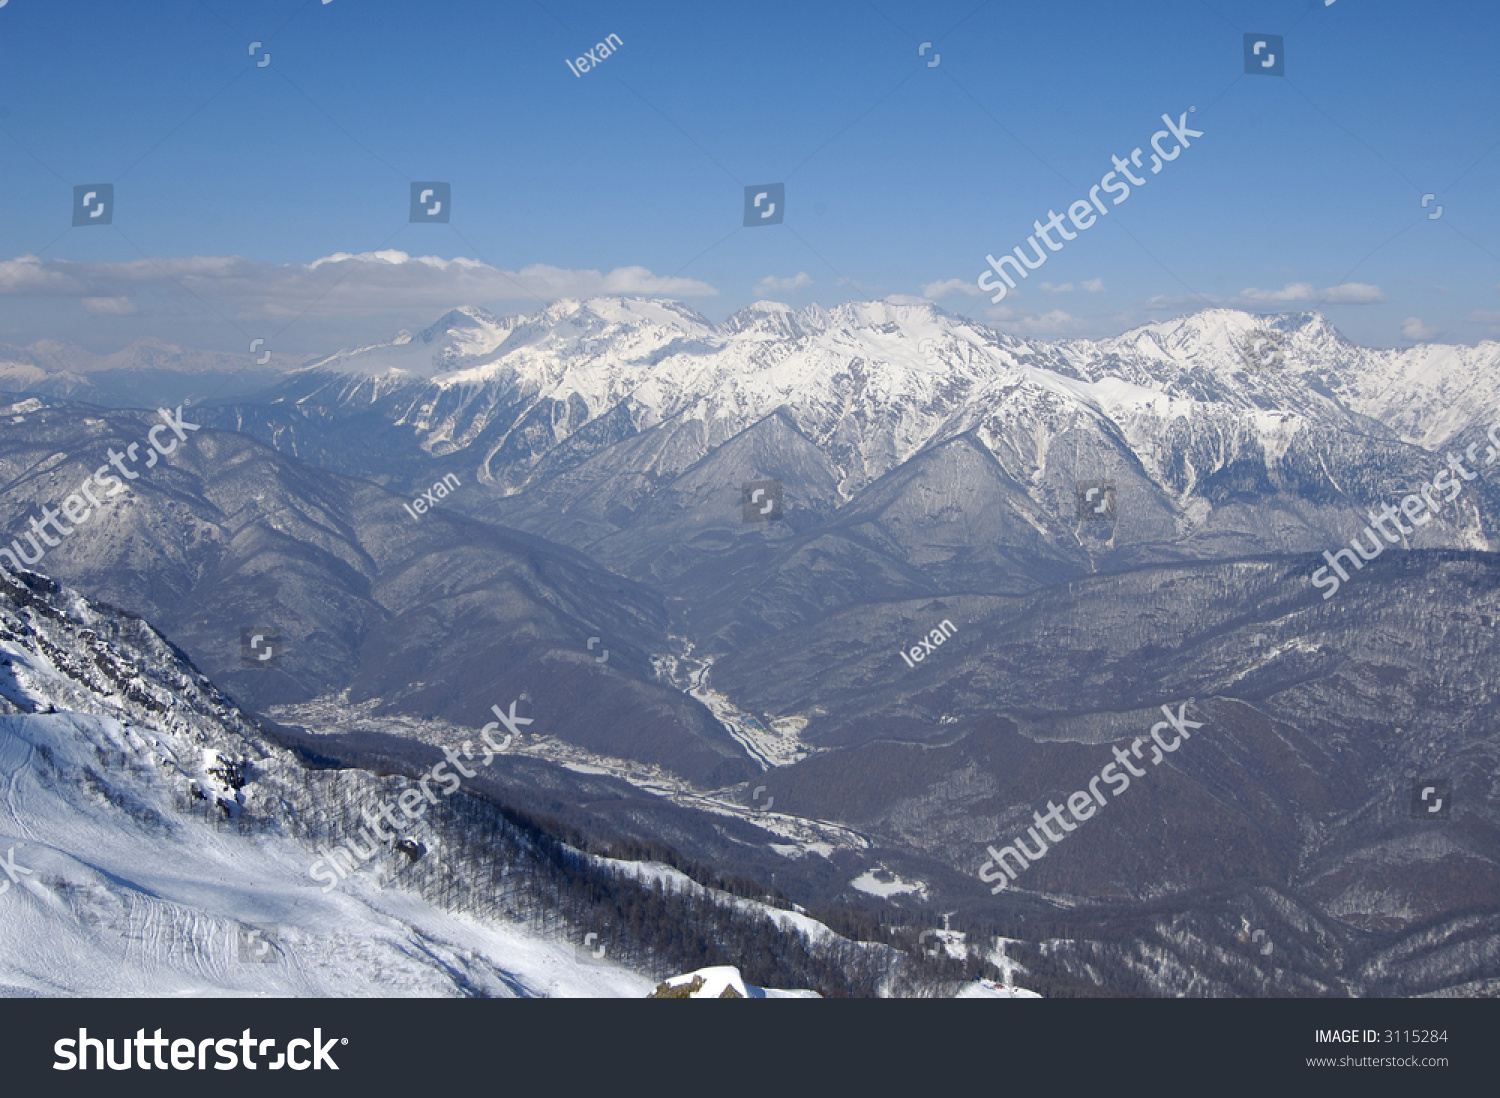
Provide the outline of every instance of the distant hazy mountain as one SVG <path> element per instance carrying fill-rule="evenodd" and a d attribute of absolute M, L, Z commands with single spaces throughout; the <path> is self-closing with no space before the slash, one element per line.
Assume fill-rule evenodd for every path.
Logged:
<path fill-rule="evenodd" d="M 117 352 L 98 355 L 83 348 L 53 340 L 40 340 L 24 348 L 0 344 L 0 392 L 68 398 L 108 407 L 147 407 L 208 396 L 239 395 L 257 391 L 274 382 L 283 371 L 273 360 L 261 366 L 257 355 L 235 355 L 189 349 L 146 337 Z"/>

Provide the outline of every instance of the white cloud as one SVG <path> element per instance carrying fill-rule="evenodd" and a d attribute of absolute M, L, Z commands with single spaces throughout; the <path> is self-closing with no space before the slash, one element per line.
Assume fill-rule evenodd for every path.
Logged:
<path fill-rule="evenodd" d="M 133 298 L 123 297 L 85 297 L 81 299 L 85 310 L 91 314 L 102 315 L 130 315 L 137 312 L 137 306 Z"/>
<path fill-rule="evenodd" d="M 1213 306 L 1225 304 L 1223 299 L 1212 295 L 1181 296 L 1157 295 L 1150 298 L 1144 303 L 1144 307 L 1150 310 L 1183 309 L 1199 310 Z"/>
<path fill-rule="evenodd" d="M 1500 311 L 1490 310 L 1477 310 L 1470 313 L 1466 319 L 1469 323 L 1489 325 L 1486 331 L 1486 336 L 1500 336 Z"/>
<path fill-rule="evenodd" d="M 1356 283 L 1347 283 L 1323 290 L 1321 297 L 1325 303 L 1350 304 L 1367 304 L 1384 302 L 1386 297 L 1378 286 Z"/>
<path fill-rule="evenodd" d="M 1309 301 L 1314 298 L 1314 286 L 1310 283 L 1288 283 L 1282 290 L 1265 290 L 1250 288 L 1242 291 L 1238 296 L 1241 301 L 1253 304 L 1275 305 Z"/>
<path fill-rule="evenodd" d="M 1007 306 L 1002 305 L 985 309 L 984 314 L 998 330 L 1019 336 L 1052 337 L 1073 334 L 1083 329 L 1086 323 L 1062 310 L 1053 310 L 1044 314 L 1021 314 Z"/>
<path fill-rule="evenodd" d="M 803 289 L 813 284 L 811 277 L 805 272 L 800 272 L 791 278 L 778 278 L 774 276 L 767 276 L 759 281 L 754 288 L 755 296 L 760 297 L 766 297 L 772 294 L 792 292 Z"/>
<path fill-rule="evenodd" d="M 931 283 L 924 286 L 922 290 L 922 296 L 929 299 L 936 300 L 951 296 L 978 297 L 983 295 L 983 291 L 973 282 L 955 278 Z"/>
<path fill-rule="evenodd" d="M 580 298 L 600 295 L 654 295 L 696 297 L 716 296 L 717 291 L 707 284 L 694 280 L 655 275 L 646 268 L 636 265 L 614 269 L 604 275 L 597 271 L 564 269 L 542 264 L 535 264 L 522 269 L 513 276 L 516 280 L 541 296 L 551 298 Z M 495 270 L 476 263 L 483 271 Z M 506 272 L 495 272 L 503 277 Z"/>
<path fill-rule="evenodd" d="M 1064 293 L 1071 292 L 1075 289 L 1072 283 L 1065 283 L 1060 285 L 1056 285 L 1046 282 L 1042 282 L 1041 287 L 1044 292 L 1053 293 Z"/>
<path fill-rule="evenodd" d="M 1281 290 L 1270 290 L 1247 288 L 1238 295 L 1236 301 L 1243 304 L 1272 306 L 1302 303 L 1337 304 L 1366 304 L 1382 302 L 1387 299 L 1379 287 L 1370 284 L 1348 283 L 1318 291 L 1308 282 L 1287 283 Z"/>
<path fill-rule="evenodd" d="M 1414 341 L 1430 341 L 1440 334 L 1439 330 L 1429 327 L 1416 317 L 1409 317 L 1403 323 L 1401 331 L 1403 338 Z"/>
<path fill-rule="evenodd" d="M 530 302 L 620 294 L 656 295 L 683 298 L 717 296 L 717 289 L 697 280 L 656 275 L 640 265 L 607 271 L 565 269 L 537 263 L 513 273 L 473 259 L 420 256 L 389 250 L 362 254 L 339 253 L 304 264 L 271 264 L 234 257 L 193 256 L 110 263 L 83 263 L 26 256 L 0 263 L 0 295 L 80 298 L 90 311 L 118 315 L 131 312 L 138 292 L 156 290 L 175 297 L 186 292 L 204 301 L 224 303 L 241 317 L 384 317 L 396 310 L 443 310 L 457 305 L 515 301 Z"/>
<path fill-rule="evenodd" d="M 1085 291 L 1092 292 L 1102 292 L 1104 288 L 1103 278 L 1095 278 L 1079 282 L 1081 286 Z"/>

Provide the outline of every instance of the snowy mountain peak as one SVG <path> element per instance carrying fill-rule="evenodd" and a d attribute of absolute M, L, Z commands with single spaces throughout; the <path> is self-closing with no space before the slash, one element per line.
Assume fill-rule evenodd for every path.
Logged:
<path fill-rule="evenodd" d="M 501 322 L 485 310 L 471 305 L 451 310 L 437 321 L 421 332 L 418 337 L 424 342 L 431 343 L 455 332 L 493 331 L 501 328 Z"/>
<path fill-rule="evenodd" d="M 612 327 L 635 329 L 643 327 L 658 327 L 701 336 L 713 330 L 712 323 L 684 303 L 669 299 L 628 296 L 597 296 L 589 299 L 560 299 L 532 316 L 516 316 L 512 322 L 517 329 L 536 326 L 557 328 L 564 325 L 596 331 Z"/>
<path fill-rule="evenodd" d="M 767 301 L 756 303 L 733 314 L 720 327 L 720 332 L 735 339 L 768 342 L 803 340 L 820 331 L 826 326 L 826 315 L 804 317 L 794 309 L 781 303 Z"/>

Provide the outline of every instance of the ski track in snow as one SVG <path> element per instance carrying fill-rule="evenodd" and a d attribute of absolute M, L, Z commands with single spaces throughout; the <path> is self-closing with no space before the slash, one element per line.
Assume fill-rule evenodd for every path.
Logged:
<path fill-rule="evenodd" d="M 380 888 L 371 874 L 356 873 L 328 895 L 306 873 L 316 854 L 285 837 L 241 834 L 194 819 L 184 821 L 165 797 L 146 795 L 139 806 L 168 820 L 166 829 L 120 818 L 119 809 L 77 786 L 52 779 L 33 764 L 37 747 L 46 745 L 70 774 L 90 764 L 77 744 L 124 731 L 106 718 L 61 714 L 0 716 L 0 761 L 7 783 L 6 814 L 0 821 L 0 851 L 15 845 L 15 862 L 33 872 L 0 898 L 6 949 L 0 964 L 0 983 L 41 995 L 155 996 L 176 997 L 231 995 L 368 996 L 528 995 L 639 996 L 650 990 L 650 980 L 621 968 L 581 965 L 568 944 L 536 937 L 518 926 L 488 924 L 446 913 L 401 890 Z M 240 961 L 238 948 L 244 927 L 262 922 L 279 928 L 273 963 Z"/>

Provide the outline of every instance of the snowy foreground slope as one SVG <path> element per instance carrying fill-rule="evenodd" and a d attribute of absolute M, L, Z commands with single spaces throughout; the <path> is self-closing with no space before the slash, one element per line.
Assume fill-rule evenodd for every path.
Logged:
<path fill-rule="evenodd" d="M 422 787 L 408 778 L 347 768 L 313 768 L 273 742 L 142 619 L 94 605 L 42 576 L 0 574 L 0 939 L 0 996 L 356 996 L 643 997 L 658 981 L 614 962 L 621 938 L 593 950 L 579 947 L 578 914 L 609 931 L 596 910 L 567 904 L 580 893 L 613 892 L 623 913 L 655 912 L 680 934 L 719 925 L 734 942 L 771 934 L 782 954 L 813 947 L 808 962 L 866 964 L 884 972 L 902 956 L 888 947 L 853 944 L 807 916 L 708 889 L 667 866 L 619 861 L 566 848 L 549 863 L 545 837 L 459 796 L 413 826 L 403 820 L 377 841 L 363 826 L 399 793 Z M 367 861 L 336 877 L 327 871 L 329 848 L 358 844 L 367 839 Z M 657 907 L 631 906 L 631 892 L 654 898 Z M 814 996 L 794 989 L 768 997 Z"/>
<path fill-rule="evenodd" d="M 641 996 L 653 981 L 616 966 L 585 963 L 566 942 L 544 940 L 523 929 L 449 914 L 403 890 L 380 888 L 373 872 L 356 873 L 328 894 L 306 872 L 317 855 L 288 834 L 243 834 L 233 823 L 258 798 L 282 798 L 279 811 L 296 812 L 282 779 L 298 765 L 290 755 L 259 743 L 244 719 L 143 622 L 95 610 L 69 592 L 29 591 L 0 574 L 0 826 L 0 853 L 12 870 L 0 877 L 0 994 L 162 996 L 264 995 L 331 996 Z M 230 761 L 250 760 L 257 778 L 236 791 Z M 140 653 L 151 659 L 134 667 L 129 657 Z M 185 801 L 203 807 L 184 816 Z"/>

